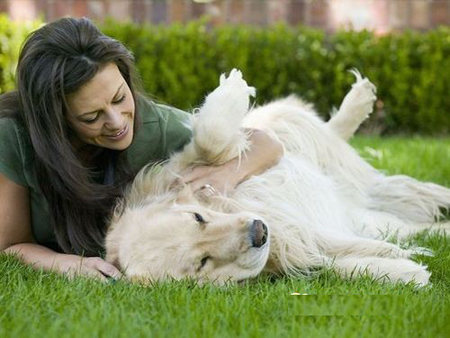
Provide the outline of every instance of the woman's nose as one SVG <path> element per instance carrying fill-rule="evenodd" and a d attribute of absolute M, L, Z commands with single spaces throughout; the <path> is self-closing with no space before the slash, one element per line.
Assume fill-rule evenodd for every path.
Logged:
<path fill-rule="evenodd" d="M 123 127 L 123 117 L 119 110 L 112 108 L 107 112 L 107 117 L 106 124 L 108 128 L 113 129 L 119 129 Z"/>

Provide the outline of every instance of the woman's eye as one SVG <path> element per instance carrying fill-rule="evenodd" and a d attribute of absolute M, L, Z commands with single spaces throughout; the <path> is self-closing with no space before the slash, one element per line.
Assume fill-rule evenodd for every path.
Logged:
<path fill-rule="evenodd" d="M 205 221 L 202 216 L 198 213 L 194 213 L 194 216 L 197 222 L 201 223 L 205 223 Z"/>
<path fill-rule="evenodd" d="M 99 116 L 99 114 L 95 115 L 95 117 L 88 119 L 82 121 L 85 123 L 92 123 L 98 120 Z"/>
<path fill-rule="evenodd" d="M 125 93 L 122 97 L 112 102 L 114 104 L 118 104 L 124 101 L 126 96 Z"/>

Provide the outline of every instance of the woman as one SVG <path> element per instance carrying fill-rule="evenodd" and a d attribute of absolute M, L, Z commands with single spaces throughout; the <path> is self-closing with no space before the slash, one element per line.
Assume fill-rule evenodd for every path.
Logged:
<path fill-rule="evenodd" d="M 71 274 L 82 274 L 101 278 L 120 277 L 121 273 L 112 265 L 100 258 L 107 219 L 116 199 L 138 171 L 147 163 L 166 159 L 173 152 L 181 148 L 190 139 L 190 132 L 185 126 L 187 114 L 179 110 L 152 102 L 139 93 L 132 55 L 121 43 L 104 35 L 87 19 L 64 18 L 46 25 L 31 34 L 24 45 L 20 54 L 16 78 L 17 90 L 0 96 L 0 245 L 0 251 L 15 254 L 26 263 L 38 268 Z M 238 165 L 235 159 L 219 167 L 198 167 L 184 176 L 182 180 L 195 190 L 207 185 L 222 191 L 233 188 L 248 176 L 258 173 L 272 165 L 281 157 L 282 147 L 263 132 L 253 131 L 252 145 L 247 157 Z"/>

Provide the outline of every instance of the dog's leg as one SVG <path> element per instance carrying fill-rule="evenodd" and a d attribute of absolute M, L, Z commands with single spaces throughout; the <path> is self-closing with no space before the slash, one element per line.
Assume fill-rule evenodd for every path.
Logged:
<path fill-rule="evenodd" d="M 345 157 L 339 166 L 334 167 L 334 172 L 341 171 L 341 177 L 345 177 L 347 182 L 357 182 L 359 176 L 363 181 L 357 186 L 369 196 L 369 208 L 387 212 L 396 215 L 401 219 L 417 223 L 431 223 L 442 217 L 442 209 L 450 209 L 450 189 L 431 183 L 423 183 L 409 177 L 401 175 L 387 177 L 375 171 L 357 157 L 347 151 L 344 146 L 340 144 L 340 149 L 336 149 L 336 153 L 343 156 L 336 159 L 340 161 Z M 333 133 L 345 140 L 349 139 L 357 129 L 359 124 L 371 113 L 375 98 L 375 87 L 367 78 L 363 79 L 359 73 L 354 71 L 357 81 L 344 99 L 338 112 L 326 125 Z"/>
<path fill-rule="evenodd" d="M 429 222 L 417 222 L 410 220 L 405 220 L 394 214 L 385 211 L 381 211 L 370 209 L 357 209 L 353 209 L 349 215 L 350 221 L 349 225 L 351 226 L 353 232 L 361 236 L 373 238 L 385 238 L 394 237 L 399 240 L 403 240 L 410 236 L 424 231 L 437 232 L 446 235 L 450 235 L 450 222 L 437 223 Z"/>
<path fill-rule="evenodd" d="M 167 177 L 160 180 L 172 184 L 178 173 L 193 165 L 208 164 L 220 165 L 244 153 L 249 148 L 249 134 L 241 127 L 242 121 L 249 108 L 250 96 L 255 96 L 256 89 L 248 86 L 240 71 L 233 69 L 227 78 L 223 73 L 220 78 L 220 85 L 206 97 L 204 104 L 193 115 L 191 122 L 193 133 L 193 138 L 184 148 L 181 152 L 173 154 L 163 170 Z"/>
<path fill-rule="evenodd" d="M 433 255 L 431 250 L 421 247 L 414 247 L 407 249 L 403 249 L 396 245 L 385 241 L 375 239 L 363 238 L 348 238 L 338 239 L 334 238 L 333 242 L 329 242 L 323 249 L 326 253 L 328 257 L 344 257 L 349 256 L 370 257 L 372 256 L 390 258 L 408 258 L 416 254 L 431 256 Z"/>
<path fill-rule="evenodd" d="M 249 97 L 255 95 L 255 89 L 248 86 L 240 71 L 233 69 L 227 78 L 223 73 L 220 78 L 220 85 L 211 93 L 207 96 L 203 105 L 193 117 L 191 121 L 193 132 L 193 138 L 184 148 L 181 152 L 173 154 L 165 166 L 153 168 L 149 166 L 139 172 L 130 191 L 128 200 L 137 205 L 149 195 L 157 195 L 165 192 L 175 186 L 180 173 L 188 167 L 197 164 L 212 164 L 217 165 L 222 164 L 242 154 L 249 146 L 249 134 L 241 127 L 242 121 L 249 108 Z"/>
<path fill-rule="evenodd" d="M 412 282 L 421 287 L 428 284 L 431 273 L 427 271 L 427 267 L 419 264 L 407 259 L 399 258 L 362 257 L 354 256 L 350 256 L 348 257 L 339 257 L 334 260 L 333 265 L 336 270 L 343 276 L 347 278 L 354 278 L 366 274 L 382 282 L 403 282 L 407 283 Z"/>
<path fill-rule="evenodd" d="M 330 120 L 327 125 L 333 132 L 346 141 L 352 137 L 360 125 L 369 115 L 373 109 L 373 105 L 376 99 L 376 87 L 366 78 L 362 78 L 361 74 L 356 70 L 350 71 L 355 75 L 356 81 L 352 86 L 351 90 L 345 97 L 338 111 Z"/>
<path fill-rule="evenodd" d="M 228 77 L 222 74 L 219 87 L 207 96 L 203 105 L 194 118 L 193 125 L 194 138 L 193 139 L 193 146 L 200 159 L 210 164 L 220 164 L 240 155 L 244 151 L 248 148 L 248 135 L 241 127 L 242 121 L 249 108 L 249 97 L 255 95 L 255 89 L 248 86 L 240 71 L 233 69 Z"/>
<path fill-rule="evenodd" d="M 450 234 L 450 222 L 440 222 L 436 223 L 418 223 L 406 224 L 402 228 L 394 229 L 391 224 L 387 224 L 387 228 L 391 227 L 392 236 L 398 239 L 398 240 L 402 240 L 407 238 L 418 233 L 425 232 L 432 234 L 435 233 L 440 235 L 449 236 Z"/>

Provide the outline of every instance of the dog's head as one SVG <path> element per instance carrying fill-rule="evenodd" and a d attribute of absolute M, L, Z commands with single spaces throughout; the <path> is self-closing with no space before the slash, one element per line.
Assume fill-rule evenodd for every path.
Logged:
<path fill-rule="evenodd" d="M 238 281 L 256 276 L 264 267 L 268 258 L 269 248 L 269 230 L 260 218 L 250 213 L 243 212 L 230 214 L 214 211 L 203 205 L 194 197 L 189 188 L 185 187 L 175 197 L 170 195 L 130 208 L 125 207 L 121 215 L 113 220 L 106 241 L 107 259 L 121 268 L 129 278 L 145 280 L 158 280 L 190 278 L 200 282 L 211 281 L 219 284 L 229 281 Z"/>

